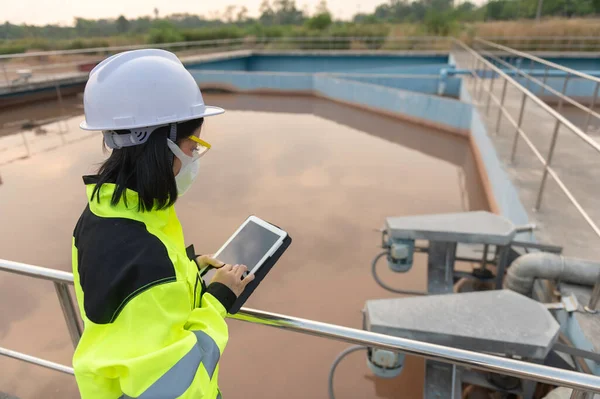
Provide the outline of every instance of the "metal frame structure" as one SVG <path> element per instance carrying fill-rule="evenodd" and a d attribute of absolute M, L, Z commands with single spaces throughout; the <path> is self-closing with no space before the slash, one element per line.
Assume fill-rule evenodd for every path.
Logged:
<path fill-rule="evenodd" d="M 230 318 L 294 332 L 377 348 L 386 349 L 420 357 L 456 366 L 462 366 L 482 371 L 496 373 L 544 383 L 572 388 L 573 392 L 572 398 L 585 398 L 586 393 L 600 393 L 600 377 L 486 354 L 396 337 L 330 324 L 252 309 L 243 308 L 240 312 Z M 0 260 L 0 270 L 33 278 L 48 280 L 53 282 L 73 344 L 76 346 L 82 333 L 82 329 L 75 305 L 67 286 L 73 284 L 73 274 L 65 272 L 6 260 Z M 0 347 L 0 354 L 68 374 L 73 374 L 73 368 Z M 600 289 L 595 289 L 596 292 L 600 295 Z"/>
<path fill-rule="evenodd" d="M 552 160 L 556 145 L 559 129 L 564 126 L 576 137 L 584 142 L 595 152 L 600 153 L 600 144 L 593 139 L 570 121 L 512 78 L 504 71 L 475 51 L 460 41 L 456 41 L 457 52 L 468 55 L 471 68 L 471 76 L 475 81 L 473 95 L 480 105 L 485 104 L 485 113 L 489 115 L 491 102 L 498 106 L 498 112 L 494 129 L 498 135 L 502 116 L 515 128 L 515 132 L 512 147 L 511 160 L 514 161 L 519 140 L 521 138 L 544 167 L 537 195 L 535 211 L 540 209 L 546 183 L 548 176 L 552 177 L 561 190 L 577 210 L 596 235 L 600 238 L 600 228 L 583 207 L 552 167 Z M 523 129 L 522 124 L 527 102 L 535 104 L 555 120 L 555 124 L 549 149 L 546 158 L 538 149 Z M 522 94 L 522 98 L 520 106 L 518 120 L 514 119 L 504 106 L 508 83 Z M 496 79 L 501 80 L 502 92 L 500 99 L 493 92 Z M 487 99 L 482 99 L 483 92 L 487 92 Z"/>

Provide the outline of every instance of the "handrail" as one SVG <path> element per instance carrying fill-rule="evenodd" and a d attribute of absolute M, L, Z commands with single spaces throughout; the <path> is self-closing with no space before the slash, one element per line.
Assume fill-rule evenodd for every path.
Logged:
<path fill-rule="evenodd" d="M 596 112 L 591 108 L 589 108 L 576 101 L 559 91 L 546 84 L 538 79 L 527 73 L 488 51 L 481 51 L 481 53 L 489 57 L 500 64 L 514 71 L 518 74 L 540 86 L 545 90 L 553 94 L 567 102 L 571 105 L 593 116 L 598 119 L 600 119 L 600 113 Z M 564 71 L 568 74 L 564 79 L 568 79 L 570 72 Z M 596 84 L 600 84 L 600 79 L 597 79 L 598 83 Z"/>
<path fill-rule="evenodd" d="M 23 263 L 0 259 L 0 271 L 5 271 L 34 278 L 48 280 L 55 282 L 59 282 L 73 284 L 73 277 L 72 273 L 27 264 Z"/>
<path fill-rule="evenodd" d="M 24 361 L 28 363 L 40 366 L 67 374 L 74 375 L 74 371 L 73 368 L 57 363 L 42 359 L 32 356 L 0 347 L 0 356 L 4 356 L 12 358 L 18 360 Z"/>
<path fill-rule="evenodd" d="M 488 372 L 493 372 L 540 382 L 563 386 L 579 390 L 600 393 L 600 377 L 501 357 L 413 340 L 304 319 L 246 308 L 242 308 L 238 314 L 229 316 L 234 319 L 295 332 L 347 342 L 396 351 L 429 359 Z M 0 270 L 36 278 L 52 280 L 61 283 L 73 283 L 73 277 L 70 273 L 62 272 L 22 263 L 9 261 L 0 259 Z M 25 360 L 28 356 L 0 348 L 0 355 L 12 352 L 13 357 Z M 67 368 L 62 372 L 68 372 L 69 367 L 63 366 Z M 30 362 L 42 365 L 37 361 Z"/>
<path fill-rule="evenodd" d="M 574 133 L 578 137 L 589 145 L 598 152 L 600 152 L 600 145 L 596 141 L 592 139 L 580 129 L 570 121 L 524 87 L 503 71 L 481 56 L 474 50 L 469 47 L 461 41 L 456 40 L 455 43 L 462 47 L 466 51 L 476 58 L 479 57 L 485 65 L 512 84 L 513 86 L 530 100 L 557 119 L 566 127 Z"/>
<path fill-rule="evenodd" d="M 483 39 L 477 38 L 476 37 L 475 41 L 486 45 L 506 52 L 510 54 L 529 59 L 552 68 L 565 72 L 572 75 L 598 83 L 600 83 L 600 78 L 563 66 L 541 58 L 536 56 L 529 53 L 524 52 L 502 45 Z"/>
<path fill-rule="evenodd" d="M 515 139 L 513 143 L 513 157 L 516 149 L 516 138 L 520 135 L 544 167 L 544 171 L 537 198 L 535 209 L 540 209 L 541 199 L 544 191 L 546 178 L 550 175 L 587 223 L 598 237 L 600 237 L 600 228 L 573 195 L 550 165 L 550 163 L 556 142 L 556 138 L 560 125 L 564 125 L 568 128 L 577 136 L 592 147 L 595 151 L 600 152 L 600 145 L 577 127 L 566 118 L 548 105 L 520 84 L 499 68 L 476 52 L 461 41 L 457 40 L 454 43 L 471 55 L 477 62 L 477 66 L 481 62 L 489 69 L 500 76 L 505 80 L 505 85 L 503 89 L 502 100 L 498 101 L 493 94 L 491 90 L 487 90 L 489 94 L 490 99 L 493 98 L 500 108 L 497 125 L 498 126 L 500 114 L 504 115 L 516 129 Z M 526 98 L 530 100 L 547 112 L 557 120 L 554 131 L 552 142 L 548 158 L 546 160 L 525 133 L 520 126 Z M 510 82 L 515 89 L 522 93 L 521 110 L 518 123 L 515 121 L 503 106 L 504 97 L 506 93 L 506 82 Z M 478 78 L 475 70 L 472 75 Z M 484 88 L 483 81 L 480 86 Z"/>
<path fill-rule="evenodd" d="M 353 36 L 349 37 L 335 36 L 329 37 L 270 37 L 251 39 L 244 38 L 189 41 L 155 44 L 144 44 L 120 46 L 99 47 L 84 49 L 42 51 L 25 53 L 19 53 L 0 55 L 0 60 L 16 58 L 27 58 L 44 56 L 63 55 L 72 55 L 105 52 L 117 52 L 131 50 L 151 48 L 159 48 L 188 47 L 205 45 L 220 44 L 245 43 L 250 44 L 274 42 L 301 42 L 305 41 L 316 42 L 343 42 L 356 40 L 404 42 L 419 41 L 423 42 L 430 41 L 438 42 L 441 41 L 449 41 L 449 38 L 441 36 L 408 36 L 398 37 L 376 36 Z"/>
<path fill-rule="evenodd" d="M 229 317 L 238 320 L 263 325 L 294 332 L 338 340 L 349 343 L 391 350 L 421 357 L 427 359 L 475 369 L 486 372 L 491 372 L 556 385 L 593 392 L 600 393 L 600 377 L 507 358 L 414 340 L 387 335 L 278 314 L 243 307 L 239 314 Z M 583 376 L 588 377 L 578 381 L 573 380 Z"/>

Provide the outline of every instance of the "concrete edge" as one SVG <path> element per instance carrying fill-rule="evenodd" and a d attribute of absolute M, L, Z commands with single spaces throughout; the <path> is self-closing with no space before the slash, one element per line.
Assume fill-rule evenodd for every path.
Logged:
<path fill-rule="evenodd" d="M 473 137 L 469 131 L 469 145 L 475 162 L 477 173 L 482 184 L 485 196 L 489 206 L 491 212 L 498 215 L 503 215 L 500 207 L 498 203 L 494 194 L 493 187 L 492 183 L 486 171 L 485 165 L 480 151 L 478 146 Z"/>

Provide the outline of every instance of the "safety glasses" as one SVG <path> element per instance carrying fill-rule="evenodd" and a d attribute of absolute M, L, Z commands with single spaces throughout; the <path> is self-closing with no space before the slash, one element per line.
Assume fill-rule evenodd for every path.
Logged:
<path fill-rule="evenodd" d="M 198 144 L 195 150 L 193 151 L 198 155 L 196 156 L 201 157 L 207 153 L 208 151 L 212 146 L 207 142 L 199 138 L 194 135 L 187 137 Z"/>

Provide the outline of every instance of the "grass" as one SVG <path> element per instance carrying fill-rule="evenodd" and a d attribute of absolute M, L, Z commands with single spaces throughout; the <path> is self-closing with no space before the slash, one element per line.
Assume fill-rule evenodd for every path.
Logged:
<path fill-rule="evenodd" d="M 258 25 L 244 28 L 233 26 L 187 30 L 181 31 L 168 28 L 154 29 L 145 35 L 125 35 L 102 38 L 92 38 L 68 40 L 50 40 L 43 38 L 33 38 L 18 40 L 0 41 L 0 54 L 21 53 L 27 51 L 62 50 L 139 44 L 146 43 L 158 43 L 248 37 L 312 37 L 325 36 L 348 37 L 409 37 L 433 35 L 430 25 L 438 26 L 440 21 L 432 21 L 432 24 L 423 23 L 415 24 L 408 23 L 391 25 L 382 23 L 369 25 L 335 24 L 324 30 L 311 30 L 303 26 L 273 26 L 269 27 Z M 596 47 L 600 48 L 600 18 L 561 19 L 554 18 L 544 20 L 538 23 L 531 20 L 467 23 L 447 21 L 447 28 L 440 32 L 449 34 L 470 43 L 473 37 L 499 37 L 503 38 L 520 37 L 562 37 L 566 36 L 598 38 Z M 353 48 L 367 48 L 374 46 L 361 41 L 345 45 Z M 538 44 L 534 39 L 528 41 L 528 48 L 534 50 Z M 398 46 L 392 43 L 383 43 L 384 48 Z"/>
<path fill-rule="evenodd" d="M 600 19 L 596 18 L 582 19 L 556 19 L 543 20 L 538 23 L 528 20 L 476 23 L 474 29 L 477 36 L 484 37 L 513 37 L 517 36 L 526 37 L 558 37 L 556 36 L 600 37 Z"/>

